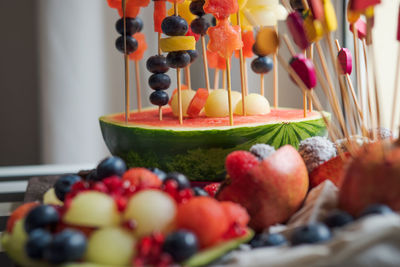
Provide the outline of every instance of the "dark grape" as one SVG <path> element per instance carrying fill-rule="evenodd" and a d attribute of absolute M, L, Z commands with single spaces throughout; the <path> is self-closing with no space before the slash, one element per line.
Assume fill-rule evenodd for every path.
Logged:
<path fill-rule="evenodd" d="M 173 68 L 183 68 L 190 64 L 190 55 L 185 51 L 175 51 L 177 52 L 172 52 L 168 53 L 166 60 L 168 65 Z"/>
<path fill-rule="evenodd" d="M 363 217 L 371 215 L 377 215 L 392 214 L 393 212 L 393 211 L 389 206 L 381 204 L 372 204 L 374 205 L 370 205 L 365 209 L 364 209 L 360 216 L 361 217 Z"/>
<path fill-rule="evenodd" d="M 250 242 L 250 244 L 252 248 L 266 247 L 273 246 L 280 246 L 285 245 L 288 243 L 286 239 L 283 235 L 279 234 L 257 234 Z"/>
<path fill-rule="evenodd" d="M 194 62 L 198 57 L 199 55 L 197 51 L 198 50 L 187 50 L 186 52 L 189 54 L 190 58 L 190 63 Z"/>
<path fill-rule="evenodd" d="M 191 28 L 193 32 L 197 34 L 204 35 L 206 34 L 207 30 L 210 26 L 209 22 L 203 17 L 201 17 L 194 19 L 191 23 Z"/>
<path fill-rule="evenodd" d="M 199 247 L 197 237 L 192 232 L 185 230 L 181 230 L 172 233 L 167 236 L 163 245 L 163 251 L 169 254 L 173 258 L 175 262 L 181 262 L 191 257 L 197 252 Z"/>
<path fill-rule="evenodd" d="M 101 161 L 97 167 L 97 178 L 100 180 L 116 175 L 122 177 L 122 176 L 127 169 L 125 162 L 120 158 L 115 156 L 111 156 Z"/>
<path fill-rule="evenodd" d="M 169 36 L 183 36 L 187 33 L 188 29 L 188 24 L 185 19 L 179 16 L 167 16 L 162 22 L 161 26 L 163 33 Z"/>
<path fill-rule="evenodd" d="M 344 226 L 347 224 L 351 223 L 354 220 L 352 216 L 348 213 L 344 211 L 341 211 L 337 210 L 339 211 L 334 211 L 329 214 L 324 220 L 323 222 L 329 227 L 332 228 L 336 228 Z"/>
<path fill-rule="evenodd" d="M 176 172 L 170 172 L 172 173 L 168 173 L 166 178 L 164 179 L 164 183 L 169 180 L 173 180 L 177 182 L 178 186 L 179 191 L 180 190 L 188 188 L 190 188 L 190 183 L 186 176 L 180 173 Z"/>
<path fill-rule="evenodd" d="M 41 229 L 54 226 L 59 222 L 60 216 L 58 212 L 55 207 L 48 205 L 40 205 L 30 210 L 25 219 L 24 226 L 26 232 L 29 233 L 34 230 L 37 229 L 41 228 Z"/>
<path fill-rule="evenodd" d="M 70 191 L 72 187 L 76 182 L 81 181 L 81 177 L 77 175 L 67 175 L 63 176 L 57 180 L 54 186 L 55 193 L 58 199 L 62 201 L 64 201 L 66 193 L 70 192 Z"/>
<path fill-rule="evenodd" d="M 169 67 L 166 60 L 166 57 L 162 55 L 157 55 L 149 57 L 146 63 L 147 70 L 153 73 L 164 73 L 168 71 L 169 69 Z"/>
<path fill-rule="evenodd" d="M 28 239 L 25 246 L 25 250 L 28 256 L 29 257 L 33 259 L 42 259 L 45 248 L 50 244 L 52 239 L 52 235 L 47 230 L 41 229 L 35 229 L 29 234 Z"/>
<path fill-rule="evenodd" d="M 157 74 L 152 74 L 149 78 L 148 83 L 151 88 L 155 90 L 164 90 L 168 89 L 171 83 L 171 81 L 170 77 L 166 74 L 160 73 L 155 73 Z"/>
<path fill-rule="evenodd" d="M 308 244 L 312 244 L 325 242 L 331 239 L 332 235 L 331 236 L 331 232 L 327 226 L 321 223 L 315 223 L 307 225 L 298 228 L 294 230 L 292 234 L 291 241 L 292 245 Z"/>
<path fill-rule="evenodd" d="M 272 70 L 273 66 L 273 61 L 271 58 L 267 57 L 258 57 L 253 60 L 251 64 L 251 67 L 254 72 L 260 74 L 265 74 Z"/>
<path fill-rule="evenodd" d="M 203 0 L 195 0 L 197 1 L 192 1 L 189 6 L 191 13 L 195 14 L 193 15 L 201 16 L 205 15 L 205 13 L 203 7 L 205 3 L 205 1 Z"/>
<path fill-rule="evenodd" d="M 126 18 L 126 35 L 130 36 L 140 31 L 143 27 L 143 21 L 139 18 Z M 122 35 L 124 35 L 124 23 L 122 18 L 117 21 L 115 26 L 118 33 Z"/>
<path fill-rule="evenodd" d="M 154 91 L 150 96 L 150 102 L 154 105 L 159 106 L 163 106 L 168 104 L 169 98 L 168 94 L 164 91 Z"/>
<path fill-rule="evenodd" d="M 136 39 L 131 36 L 127 36 L 126 41 L 126 48 L 127 54 L 130 54 L 137 50 L 138 46 L 138 43 Z M 124 38 L 125 37 L 121 36 L 116 39 L 115 45 L 118 51 L 122 53 L 125 53 L 124 46 Z"/>

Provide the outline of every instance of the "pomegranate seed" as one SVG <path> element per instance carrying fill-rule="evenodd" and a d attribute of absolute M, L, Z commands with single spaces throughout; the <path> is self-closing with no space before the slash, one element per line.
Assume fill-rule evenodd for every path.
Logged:
<path fill-rule="evenodd" d="M 99 182 L 95 182 L 91 187 L 91 189 L 97 191 L 105 193 L 108 193 L 109 192 L 108 188 L 103 184 L 105 183 Z"/>
<path fill-rule="evenodd" d="M 235 223 L 231 225 L 231 226 L 228 230 L 223 236 L 224 239 L 231 239 L 242 236 L 246 233 L 246 230 L 242 227 L 236 223 Z"/>
<path fill-rule="evenodd" d="M 189 200 L 194 196 L 194 193 L 192 189 L 188 188 L 186 189 L 182 189 L 184 190 L 179 191 L 177 199 L 178 204 L 179 203 L 185 203 Z"/>
<path fill-rule="evenodd" d="M 117 205 L 118 211 L 122 212 L 123 211 L 124 211 L 127 205 L 127 199 L 125 197 L 121 196 L 114 196 L 115 201 Z"/>
<path fill-rule="evenodd" d="M 123 222 L 122 227 L 126 228 L 128 230 L 132 231 L 136 229 L 137 225 L 136 221 L 132 220 L 128 220 L 128 221 Z"/>
<path fill-rule="evenodd" d="M 175 199 L 176 199 L 178 192 L 178 183 L 174 180 L 169 180 L 165 182 L 163 186 L 163 191 L 168 194 Z"/>

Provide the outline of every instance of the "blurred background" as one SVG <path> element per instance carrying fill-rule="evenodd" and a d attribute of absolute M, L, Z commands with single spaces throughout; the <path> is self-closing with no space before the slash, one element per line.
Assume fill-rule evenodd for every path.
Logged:
<path fill-rule="evenodd" d="M 101 115 L 124 111 L 124 89 L 123 56 L 114 48 L 114 42 L 118 35 L 114 26 L 118 16 L 117 12 L 109 8 L 105 0 L 35 0 L 20 0 L 16 1 L 0 1 L 0 166 L 34 164 L 73 163 L 94 163 L 109 154 L 102 140 L 98 119 Z M 383 0 L 383 4 L 377 9 L 377 18 L 375 31 L 376 47 L 379 70 L 378 74 L 384 103 L 391 101 L 397 44 L 395 38 L 399 0 Z M 148 49 L 141 64 L 142 103 L 149 106 L 148 97 L 151 92 L 147 85 L 149 74 L 145 67 L 145 61 L 149 56 L 156 54 L 157 36 L 153 31 L 153 1 L 149 6 L 141 11 L 139 16 L 143 19 Z M 279 106 L 284 107 L 302 107 L 302 96 L 289 79 L 287 73 L 279 67 Z M 335 36 L 352 48 L 351 33 L 343 34 L 342 30 L 348 28 L 343 18 L 345 3 L 341 0 L 334 0 L 340 26 Z M 192 83 L 194 88 L 204 87 L 202 64 L 200 58 L 192 65 Z M 238 62 L 234 58 L 232 72 L 232 86 L 234 90 L 240 90 Z M 249 91 L 259 92 L 259 78 L 249 69 Z M 272 73 L 266 76 L 266 96 L 272 104 Z M 133 63 L 131 63 L 131 92 L 132 108 L 136 107 Z M 279 26 L 279 32 L 286 32 L 286 25 L 282 22 Z M 288 53 L 284 47 L 284 57 L 289 59 Z M 214 72 L 210 71 L 211 82 Z M 175 73 L 170 72 L 171 77 L 175 77 Z M 174 82 L 170 88 L 175 88 Z"/>

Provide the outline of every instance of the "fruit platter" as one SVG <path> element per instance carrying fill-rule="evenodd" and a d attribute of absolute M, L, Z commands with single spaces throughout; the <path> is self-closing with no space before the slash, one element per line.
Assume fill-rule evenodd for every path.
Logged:
<path fill-rule="evenodd" d="M 121 113 L 104 115 L 99 120 L 104 140 L 112 155 L 99 162 L 95 169 L 56 177 L 52 182 L 35 180 L 30 183 L 43 183 L 46 188 L 38 198 L 25 203 L 12 212 L 1 240 L 3 249 L 18 266 L 104 267 L 109 266 L 400 266 L 400 140 L 395 135 L 398 87 L 394 89 L 391 127 L 384 129 L 374 55 L 373 29 L 375 17 L 374 8 L 380 4 L 379 0 L 353 0 L 348 3 L 346 16 L 354 37 L 355 63 L 350 51 L 332 37 L 338 26 L 335 10 L 330 0 L 301 1 L 255 0 L 154 0 L 154 32 L 157 37 L 158 51 L 146 60 L 146 68 L 149 73 L 150 101 L 155 107 L 142 107 L 140 83 L 136 80 L 137 110 L 130 110 L 130 79 L 129 60 L 134 61 L 136 78 L 140 76 L 138 65 L 147 47 L 139 10 L 150 5 L 150 0 L 107 0 L 107 5 L 118 12 L 116 49 L 122 53 L 125 67 L 125 110 Z M 293 82 L 293 89 L 302 92 L 302 109 L 284 108 L 278 106 L 278 63 Z M 191 84 L 190 64 L 198 58 L 203 60 L 204 88 L 194 89 Z M 253 57 L 250 69 L 261 77 L 258 93 L 249 93 L 246 59 Z M 235 91 L 231 80 L 233 59 L 240 62 L 240 91 Z M 272 106 L 265 96 L 264 74 L 274 74 Z M 169 97 L 166 90 L 171 86 L 170 69 L 176 71 L 177 86 Z M 277 21 L 284 21 L 290 34 L 278 34 Z M 321 90 L 331 113 L 324 110 L 316 90 Z M 364 57 L 372 64 L 360 65 L 359 46 L 363 46 Z M 215 69 L 214 86 L 210 86 L 209 69 Z M 285 48 L 291 55 L 287 60 L 282 53 Z M 357 82 L 354 86 L 352 79 L 353 65 Z M 196 49 L 197 39 L 201 44 L 201 55 Z M 220 71 L 223 75 L 221 88 L 219 81 Z M 326 55 L 321 46 L 322 41 L 327 49 Z M 397 40 L 400 41 L 400 18 Z"/>

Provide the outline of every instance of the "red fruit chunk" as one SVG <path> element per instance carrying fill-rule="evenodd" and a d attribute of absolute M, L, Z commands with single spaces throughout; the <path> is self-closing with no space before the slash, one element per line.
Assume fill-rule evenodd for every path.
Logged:
<path fill-rule="evenodd" d="M 192 36 L 194 37 L 196 41 L 198 41 L 200 37 L 200 35 L 193 32 L 191 28 L 192 27 L 188 27 L 188 32 L 187 30 L 186 36 Z"/>
<path fill-rule="evenodd" d="M 311 10 L 312 14 L 315 20 L 316 19 L 322 21 L 324 20 L 324 10 L 323 5 L 321 0 L 308 0 L 309 6 Z"/>
<path fill-rule="evenodd" d="M 220 56 L 217 52 L 214 52 L 207 50 L 207 52 L 208 66 L 211 68 L 215 68 L 221 70 L 225 70 L 226 68 L 226 60 Z"/>
<path fill-rule="evenodd" d="M 354 11 L 364 11 L 369 7 L 374 6 L 381 3 L 381 0 L 352 0 L 350 4 L 350 9 Z"/>
<path fill-rule="evenodd" d="M 209 94 L 208 90 L 201 88 L 199 88 L 196 92 L 195 96 L 194 96 L 189 105 L 187 110 L 187 114 L 191 117 L 195 117 L 199 115 L 201 111 L 204 107 L 208 98 Z"/>
<path fill-rule="evenodd" d="M 237 151 L 230 153 L 227 157 L 225 163 L 225 165 L 227 172 L 231 179 L 239 179 L 245 177 L 246 174 L 255 166 L 259 164 L 259 162 L 256 156 L 255 156 L 251 153 L 247 151 Z"/>
<path fill-rule="evenodd" d="M 142 59 L 145 51 L 146 51 L 148 47 L 146 42 L 145 35 L 145 34 L 139 32 L 133 35 L 133 36 L 138 42 L 138 46 L 137 50 L 130 54 L 129 55 L 129 59 L 132 60 L 138 61 Z"/>
<path fill-rule="evenodd" d="M 221 206 L 222 206 L 229 221 L 230 226 L 234 225 L 238 225 L 242 227 L 246 227 L 250 219 L 250 218 L 245 208 L 244 208 L 238 204 L 228 201 L 222 201 L 224 202 L 220 202 Z"/>
<path fill-rule="evenodd" d="M 307 58 L 302 54 L 298 54 L 291 60 L 290 64 L 291 66 L 295 71 L 307 87 L 308 89 L 312 89 L 316 86 L 317 82 L 316 78 L 316 74 L 314 66 L 311 60 Z"/>
<path fill-rule="evenodd" d="M 352 55 L 350 51 L 346 48 L 343 48 L 339 51 L 338 56 L 338 64 L 340 68 L 341 73 L 344 74 L 349 74 L 349 76 L 352 72 Z"/>
<path fill-rule="evenodd" d="M 359 19 L 354 25 L 356 29 L 358 34 L 358 38 L 362 40 L 362 39 L 366 38 L 367 34 L 367 24 L 361 19 Z M 350 31 L 353 32 L 353 24 L 350 24 Z"/>
<path fill-rule="evenodd" d="M 140 11 L 140 7 L 132 5 L 128 5 L 127 3 L 126 10 L 126 17 L 133 18 L 137 17 Z M 122 7 L 119 7 L 118 9 L 118 13 L 120 17 L 123 17 L 123 12 Z"/>
<path fill-rule="evenodd" d="M 221 239 L 224 234 L 229 228 L 229 221 L 225 213 L 224 209 L 217 200 L 209 197 L 194 197 L 186 203 L 179 205 L 177 215 L 177 228 L 179 229 L 183 228 L 194 232 L 197 237 L 202 248 L 210 246 L 214 244 Z"/>
<path fill-rule="evenodd" d="M 160 1 L 153 1 L 154 3 L 154 11 L 153 15 L 154 23 L 154 31 L 159 33 L 163 33 L 162 32 L 161 26 L 162 22 L 166 16 L 166 1 L 158 0 Z"/>
<path fill-rule="evenodd" d="M 216 19 L 219 20 L 228 18 L 230 15 L 236 13 L 238 10 L 238 1 L 236 0 L 206 0 L 204 5 L 203 8 L 206 13 L 210 13 L 213 14 Z"/>
<path fill-rule="evenodd" d="M 213 183 L 208 185 L 203 188 L 211 197 L 215 197 L 215 196 L 219 189 L 221 185 L 221 183 Z"/>
<path fill-rule="evenodd" d="M 345 160 L 344 160 L 339 156 L 333 158 L 325 162 L 316 168 L 309 174 L 310 180 L 310 184 L 311 188 L 315 187 L 326 180 L 331 180 L 336 186 L 340 187 L 343 178 L 344 170 L 344 166 L 347 161 L 346 160 L 350 158 L 350 154 L 345 152 L 344 156 Z"/>
<path fill-rule="evenodd" d="M 122 178 L 123 181 L 130 181 L 131 185 L 135 186 L 137 188 L 156 188 L 160 187 L 162 183 L 158 176 L 156 175 L 152 172 L 145 168 L 132 168 L 125 172 Z"/>
<path fill-rule="evenodd" d="M 171 95 L 170 99 L 168 103 L 170 106 L 172 101 L 172 100 L 175 95 L 178 91 L 178 90 L 179 89 L 175 88 Z M 188 86 L 184 84 L 181 85 L 181 90 L 188 90 Z"/>
<path fill-rule="evenodd" d="M 25 217 L 25 216 L 30 210 L 40 204 L 38 203 L 40 202 L 28 202 L 30 203 L 26 203 L 20 206 L 12 212 L 7 222 L 6 229 L 8 233 L 11 233 L 16 222 L 21 219 Z"/>
<path fill-rule="evenodd" d="M 177 4 L 182 3 L 186 0 L 169 0 L 167 1 L 174 4 L 175 2 Z"/>
<path fill-rule="evenodd" d="M 149 5 L 150 1 L 151 0 L 128 0 L 127 3 L 127 7 L 128 5 L 130 6 L 147 7 Z"/>
<path fill-rule="evenodd" d="M 114 8 L 121 8 L 122 2 L 121 4 L 121 0 L 107 0 L 107 2 L 109 6 L 109 7 Z"/>
<path fill-rule="evenodd" d="M 226 59 L 232 56 L 233 51 L 240 49 L 244 45 L 240 37 L 240 33 L 241 31 L 239 26 L 233 26 L 226 20 L 218 22 L 217 26 L 211 27 L 206 31 L 209 36 L 210 40 L 208 44 L 208 49 L 214 52 L 218 52 L 220 56 Z"/>
<path fill-rule="evenodd" d="M 306 33 L 304 26 L 303 20 L 301 16 L 298 12 L 293 12 L 288 15 L 286 22 L 289 30 L 296 45 L 302 50 L 304 50 L 309 47 L 310 43 L 308 41 Z"/>
<path fill-rule="evenodd" d="M 247 32 L 242 32 L 242 36 L 243 48 L 242 46 L 243 55 L 245 58 L 249 58 L 254 56 L 254 54 L 252 48 L 255 42 L 254 35 L 252 31 L 245 31 Z M 235 57 L 239 57 L 239 50 L 235 51 Z"/>

